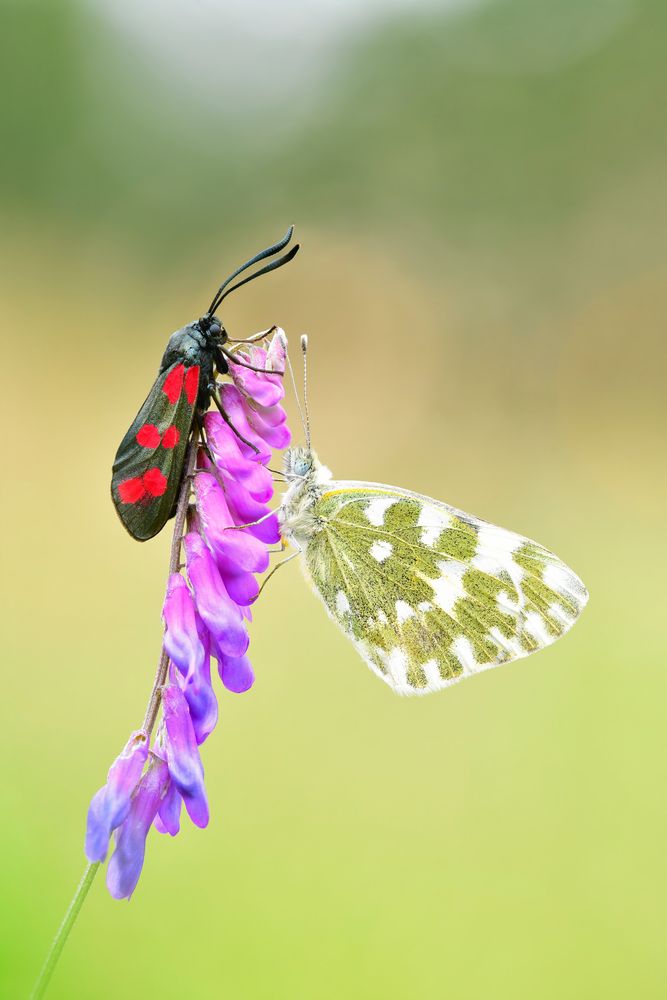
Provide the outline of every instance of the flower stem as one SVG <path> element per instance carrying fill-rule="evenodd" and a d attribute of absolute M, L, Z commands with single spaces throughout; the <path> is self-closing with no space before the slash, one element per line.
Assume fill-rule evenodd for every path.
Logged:
<path fill-rule="evenodd" d="M 61 923 L 31 995 L 31 1000 L 39 1000 L 45 993 L 56 965 L 80 910 L 88 893 L 100 864 L 96 862 L 87 866 L 73 898 Z"/>
<path fill-rule="evenodd" d="M 170 576 L 179 570 L 181 547 L 192 485 L 191 480 L 195 465 L 199 440 L 199 430 L 196 428 L 190 440 L 185 460 L 185 470 L 176 507 L 175 521 L 168 575 Z M 168 655 L 162 647 L 159 661 L 142 728 L 149 740 L 159 711 L 161 699 L 161 691 L 166 679 L 168 664 Z"/>
<path fill-rule="evenodd" d="M 60 956 L 101 863 L 97 862 L 88 865 L 56 935 L 30 999 L 38 1000 L 44 995 Z M 178 571 L 183 537 L 191 491 L 191 479 L 195 467 L 200 431 L 196 428 L 190 440 L 185 460 L 185 469 L 176 507 L 174 528 L 169 567 L 169 575 Z M 161 690 L 166 679 L 168 664 L 168 655 L 162 650 L 142 729 L 149 740 L 159 711 L 161 700 Z"/>

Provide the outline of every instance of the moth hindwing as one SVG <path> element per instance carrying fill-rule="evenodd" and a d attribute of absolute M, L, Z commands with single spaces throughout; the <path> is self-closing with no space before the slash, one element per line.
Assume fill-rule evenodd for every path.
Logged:
<path fill-rule="evenodd" d="M 446 687 L 463 677 L 527 655 L 546 646 L 568 631 L 586 604 L 588 594 L 582 582 L 559 558 L 538 544 L 427 497 L 384 485 L 334 481 L 298 494 L 282 515 L 287 530 L 305 549 L 305 567 L 328 612 L 354 644 L 372 670 L 400 694 L 420 694 Z M 318 462 L 312 480 L 317 480 Z"/>

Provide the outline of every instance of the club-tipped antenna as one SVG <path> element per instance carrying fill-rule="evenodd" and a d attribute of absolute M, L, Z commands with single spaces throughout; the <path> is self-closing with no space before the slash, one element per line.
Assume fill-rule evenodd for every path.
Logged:
<path fill-rule="evenodd" d="M 243 272 L 254 265 L 267 258 L 272 256 L 285 248 L 293 236 L 294 226 L 290 226 L 288 230 L 281 240 L 261 251 L 236 269 L 220 286 L 215 294 L 206 315 L 211 316 L 219 306 L 225 296 L 236 288 L 258 276 L 283 265 L 293 258 L 298 251 L 300 245 L 296 245 L 284 257 L 271 263 L 232 287 L 228 288 L 231 282 Z"/>
<path fill-rule="evenodd" d="M 286 359 L 289 370 L 295 398 L 304 434 L 307 438 L 308 433 L 306 420 L 304 416 L 304 412 L 301 405 L 301 402 L 295 379 L 293 368 L 289 354 L 288 352 L 286 355 Z"/>
<path fill-rule="evenodd" d="M 301 346 L 303 361 L 303 392 L 305 416 L 305 430 L 307 449 L 311 449 L 310 421 L 309 416 L 307 381 L 307 358 L 308 338 L 305 334 L 301 336 Z"/>

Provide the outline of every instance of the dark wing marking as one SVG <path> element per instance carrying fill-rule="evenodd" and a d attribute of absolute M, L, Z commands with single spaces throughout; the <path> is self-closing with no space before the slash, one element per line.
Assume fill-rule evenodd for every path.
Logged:
<path fill-rule="evenodd" d="M 143 541 L 157 535 L 172 514 L 181 480 L 185 454 L 193 423 L 200 376 L 199 366 L 185 367 L 182 362 L 176 362 L 159 375 L 148 396 L 120 445 L 114 461 L 111 489 L 113 502 L 124 526 L 135 539 Z"/>

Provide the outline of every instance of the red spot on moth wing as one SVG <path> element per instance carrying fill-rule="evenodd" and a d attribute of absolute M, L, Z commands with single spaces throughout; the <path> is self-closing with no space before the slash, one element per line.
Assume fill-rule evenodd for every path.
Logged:
<path fill-rule="evenodd" d="M 118 485 L 118 492 L 121 502 L 127 504 L 134 504 L 146 496 L 146 488 L 141 477 L 135 477 L 124 481 Z"/>
<path fill-rule="evenodd" d="M 163 387 L 163 391 L 172 405 L 176 404 L 180 396 L 182 390 L 185 372 L 185 368 L 183 364 L 179 364 L 170 371 L 165 380 Z"/>
<path fill-rule="evenodd" d="M 151 424 L 144 424 L 136 434 L 136 439 L 139 445 L 152 449 L 156 448 L 160 443 L 160 433 L 155 425 Z"/>
<path fill-rule="evenodd" d="M 185 389 L 187 400 L 191 405 L 194 403 L 198 393 L 200 366 L 194 366 L 189 368 L 185 374 Z"/>
<path fill-rule="evenodd" d="M 153 497 L 163 496 L 167 489 L 168 480 L 157 466 L 150 469 L 143 475 L 142 480 L 143 485 L 147 493 Z"/>
<path fill-rule="evenodd" d="M 172 449 L 177 445 L 180 439 L 180 433 L 178 429 L 174 424 L 166 429 L 162 437 L 162 444 L 165 449 Z"/>

